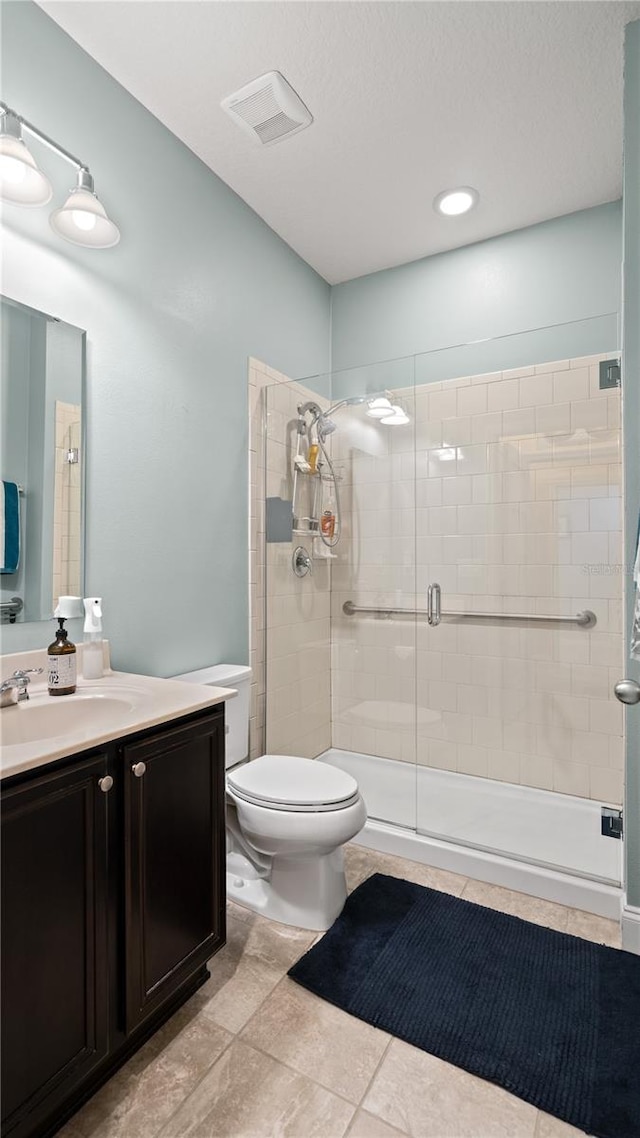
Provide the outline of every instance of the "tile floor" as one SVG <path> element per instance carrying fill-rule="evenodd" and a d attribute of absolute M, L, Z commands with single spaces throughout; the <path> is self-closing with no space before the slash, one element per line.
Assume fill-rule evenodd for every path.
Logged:
<path fill-rule="evenodd" d="M 290 965 L 316 940 L 316 934 L 270 922 L 234 905 L 229 906 L 227 943 L 211 964 L 211 978 L 172 1018 L 59 1132 L 59 1138 L 324 1138 L 391 1138 L 408 1134 L 416 1138 L 568 1138 L 582 1133 L 498 1088 L 354 1018 L 300 988 L 285 976 Z M 353 845 L 345 851 L 350 890 L 376 870 L 405 878 L 559 930 L 619 947 L 619 926 L 602 918 Z"/>

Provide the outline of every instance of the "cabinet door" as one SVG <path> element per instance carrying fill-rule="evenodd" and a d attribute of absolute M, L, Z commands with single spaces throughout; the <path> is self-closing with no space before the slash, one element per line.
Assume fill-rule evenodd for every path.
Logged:
<path fill-rule="evenodd" d="M 224 943 L 225 926 L 224 849 L 224 715 L 219 712 L 195 724 L 162 731 L 143 741 L 123 747 L 125 806 L 125 877 L 126 1031 L 130 1032 L 168 998 Z"/>
<path fill-rule="evenodd" d="M 38 1123 L 73 1089 L 108 1051 L 106 954 L 107 864 L 106 828 L 109 794 L 101 791 L 98 783 L 107 773 L 107 755 L 101 754 L 65 770 L 35 777 L 2 792 L 2 1092 L 3 1134 L 33 1134 Z"/>

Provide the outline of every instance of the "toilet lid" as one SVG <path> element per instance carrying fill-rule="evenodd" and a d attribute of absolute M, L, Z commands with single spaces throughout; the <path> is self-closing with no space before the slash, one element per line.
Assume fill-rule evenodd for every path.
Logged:
<path fill-rule="evenodd" d="M 274 809 L 297 811 L 315 811 L 343 809 L 358 800 L 358 786 L 356 780 L 344 771 L 324 763 L 297 757 L 281 755 L 265 755 L 227 773 L 227 783 L 231 792 L 246 801 Z"/>

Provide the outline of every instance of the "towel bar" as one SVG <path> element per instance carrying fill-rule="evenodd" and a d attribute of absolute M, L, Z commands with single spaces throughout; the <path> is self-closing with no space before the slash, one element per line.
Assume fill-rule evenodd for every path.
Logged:
<path fill-rule="evenodd" d="M 15 596 L 8 601 L 0 602 L 0 616 L 4 618 L 8 617 L 10 623 L 15 623 L 16 618 L 23 609 L 23 600 L 19 597 Z"/>

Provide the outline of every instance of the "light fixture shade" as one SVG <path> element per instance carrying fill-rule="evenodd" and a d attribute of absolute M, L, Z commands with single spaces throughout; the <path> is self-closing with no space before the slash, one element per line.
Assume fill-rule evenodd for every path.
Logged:
<path fill-rule="evenodd" d="M 391 414 L 388 414 L 383 418 L 379 421 L 384 425 L 403 425 L 410 422 L 410 418 L 402 407 L 398 404 L 392 406 L 391 410 Z"/>
<path fill-rule="evenodd" d="M 10 203 L 30 207 L 36 207 L 46 204 L 52 197 L 52 188 L 50 182 L 38 167 L 35 160 L 22 139 L 10 133 L 3 132 L 0 136 L 0 199 Z"/>
<path fill-rule="evenodd" d="M 377 419 L 382 419 L 390 414 L 392 410 L 392 405 L 390 401 L 387 397 L 376 397 L 369 400 L 366 414 L 370 417 Z"/>
<path fill-rule="evenodd" d="M 51 214 L 50 223 L 55 232 L 70 242 L 80 246 L 96 248 L 108 248 L 116 245 L 120 239 L 120 231 L 114 222 L 110 220 L 102 204 L 93 192 L 81 185 L 72 189 L 64 205 Z"/>

